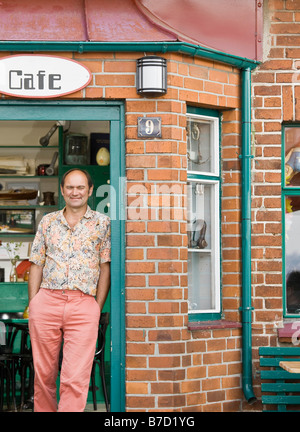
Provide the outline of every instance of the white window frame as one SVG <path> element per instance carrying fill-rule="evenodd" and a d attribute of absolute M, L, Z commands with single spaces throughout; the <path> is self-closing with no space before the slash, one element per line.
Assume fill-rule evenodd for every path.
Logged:
<path fill-rule="evenodd" d="M 210 291 L 212 308 L 200 308 L 191 304 L 191 291 L 195 289 L 191 287 L 191 281 L 188 282 L 189 300 L 189 318 L 191 321 L 196 320 L 217 319 L 221 319 L 221 289 L 220 260 L 220 231 L 221 227 L 220 210 L 220 192 L 221 188 L 220 165 L 219 133 L 220 123 L 219 117 L 197 114 L 192 114 L 188 112 L 187 116 L 187 120 L 196 120 L 211 123 L 211 130 L 212 132 L 210 153 L 213 160 L 210 172 L 190 170 L 188 170 L 188 185 L 199 184 L 208 185 L 212 188 L 210 204 L 210 212 L 211 220 L 207 222 L 207 227 L 210 231 L 210 243 L 208 248 L 200 249 L 188 247 L 189 258 L 193 255 L 190 254 L 198 254 L 210 256 L 210 267 L 212 271 Z M 193 276 L 193 280 L 199 281 L 199 285 L 195 290 L 201 290 L 201 273 L 198 278 Z M 188 276 L 189 274 L 189 266 L 192 265 L 188 259 Z M 189 199 L 186 204 L 189 205 Z"/>

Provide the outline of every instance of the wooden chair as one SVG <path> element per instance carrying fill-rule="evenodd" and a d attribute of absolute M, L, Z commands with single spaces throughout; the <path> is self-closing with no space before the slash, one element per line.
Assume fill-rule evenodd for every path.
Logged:
<path fill-rule="evenodd" d="M 91 375 L 91 380 L 93 399 L 94 410 L 97 410 L 96 389 L 95 379 L 95 375 L 96 365 L 100 366 L 99 367 L 100 375 L 103 391 L 105 401 L 106 411 L 109 412 L 109 405 L 106 385 L 105 376 L 105 340 L 107 328 L 109 324 L 109 314 L 110 313 L 106 312 L 101 314 L 99 325 L 98 337 L 97 346 L 92 368 Z"/>
<path fill-rule="evenodd" d="M 4 394 L 4 381 L 6 381 L 6 394 L 7 408 L 11 411 L 11 398 L 13 405 L 13 410 L 17 412 L 16 395 L 16 389 L 17 373 L 20 377 L 20 394 L 21 398 L 19 408 L 20 412 L 29 404 L 33 410 L 33 375 L 34 377 L 33 361 L 27 322 L 26 324 L 7 322 L 6 325 L 6 344 L 2 350 L 0 359 L 1 373 L 1 395 L 0 410 L 3 410 Z M 27 375 L 29 379 L 29 384 L 27 387 Z M 25 402 L 25 396 L 27 390 L 27 399 Z"/>

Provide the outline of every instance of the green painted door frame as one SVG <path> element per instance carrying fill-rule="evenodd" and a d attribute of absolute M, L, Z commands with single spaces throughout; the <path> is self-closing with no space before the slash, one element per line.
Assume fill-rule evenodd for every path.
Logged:
<path fill-rule="evenodd" d="M 125 177 L 124 115 L 124 107 L 121 102 L 93 101 L 54 101 L 10 100 L 8 101 L 0 101 L 0 121 L 18 120 L 23 121 L 36 120 L 48 120 L 52 121 L 63 120 L 83 121 L 87 120 L 102 121 L 110 121 L 111 144 L 110 153 L 110 184 L 115 198 L 115 210 L 111 219 L 112 233 L 111 291 L 111 342 L 111 412 L 125 412 L 125 215 L 125 198 L 122 181 Z"/>

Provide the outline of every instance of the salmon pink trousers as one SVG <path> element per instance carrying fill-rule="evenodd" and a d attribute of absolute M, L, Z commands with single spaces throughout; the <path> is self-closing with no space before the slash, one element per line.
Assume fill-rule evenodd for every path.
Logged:
<path fill-rule="evenodd" d="M 100 311 L 99 306 L 93 297 L 78 290 L 54 290 L 41 288 L 29 303 L 29 329 L 32 348 L 35 375 L 34 380 L 34 412 L 83 412 L 86 404 L 91 372 L 98 334 Z M 63 340 L 63 359 L 60 374 L 60 380 L 59 403 L 57 404 L 56 380 L 58 375 L 59 357 L 62 342 Z"/>

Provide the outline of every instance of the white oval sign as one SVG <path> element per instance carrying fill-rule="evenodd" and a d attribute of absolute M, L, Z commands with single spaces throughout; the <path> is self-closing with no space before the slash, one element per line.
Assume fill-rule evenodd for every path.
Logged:
<path fill-rule="evenodd" d="M 75 61 L 65 58 L 47 55 L 28 55 L 16 55 L 5 57 L 0 59 L 0 93 L 6 94 L 12 96 L 30 98 L 48 98 L 61 96 L 75 92 L 87 86 L 91 79 L 91 73 L 86 67 Z"/>

